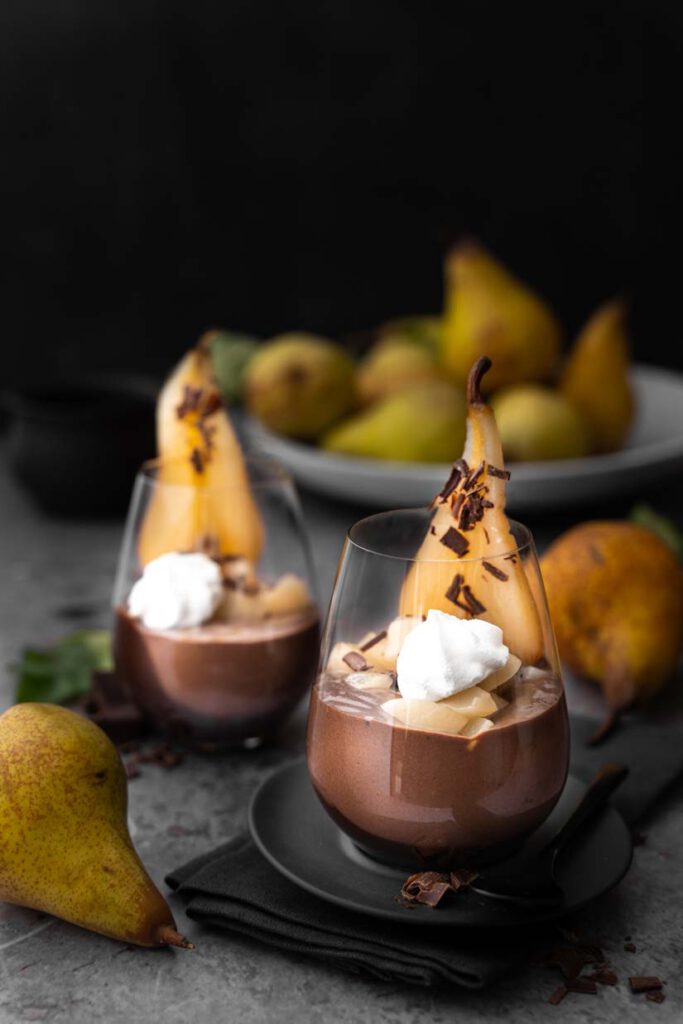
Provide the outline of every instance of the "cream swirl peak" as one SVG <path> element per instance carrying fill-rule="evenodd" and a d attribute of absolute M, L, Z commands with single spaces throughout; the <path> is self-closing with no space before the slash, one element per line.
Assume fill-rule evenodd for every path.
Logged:
<path fill-rule="evenodd" d="M 397 685 L 402 696 L 407 699 L 439 701 L 477 684 L 508 662 L 509 651 L 503 640 L 502 630 L 497 626 L 479 619 L 463 619 L 431 608 L 426 619 L 406 636 L 397 659 Z"/>
<path fill-rule="evenodd" d="M 169 552 L 154 559 L 145 566 L 143 576 L 133 586 L 128 602 L 128 611 L 132 617 L 140 619 L 146 628 L 160 630 L 189 628 L 201 625 L 211 619 L 219 604 L 222 596 L 222 578 L 219 565 L 205 554 Z"/>

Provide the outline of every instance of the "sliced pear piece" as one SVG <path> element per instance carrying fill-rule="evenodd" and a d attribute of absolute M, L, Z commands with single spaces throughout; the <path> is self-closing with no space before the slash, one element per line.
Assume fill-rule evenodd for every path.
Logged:
<path fill-rule="evenodd" d="M 449 707 L 445 701 L 437 702 L 398 698 L 386 702 L 382 705 L 382 709 L 397 722 L 411 729 L 432 732 L 439 732 L 458 735 L 469 719 L 466 715 Z"/>
<path fill-rule="evenodd" d="M 495 712 L 497 708 L 495 701 L 491 695 L 477 686 L 472 686 L 452 696 L 438 702 L 442 706 L 446 706 L 469 717 L 484 717 Z"/>
<path fill-rule="evenodd" d="M 217 391 L 208 348 L 203 344 L 187 353 L 165 383 L 157 403 L 157 442 L 159 462 L 158 481 L 162 486 L 155 488 L 141 527 L 138 550 L 142 566 L 168 551 L 203 550 L 212 555 L 242 555 L 255 564 L 260 556 L 263 539 L 263 528 L 251 491 L 241 450 Z"/>
<path fill-rule="evenodd" d="M 495 708 L 496 712 L 501 710 L 507 706 L 510 702 L 494 691 L 489 694 L 495 704 Z"/>
<path fill-rule="evenodd" d="M 521 666 L 521 661 L 517 656 L 511 654 L 508 659 L 506 665 L 490 674 L 487 678 L 477 685 L 488 692 L 496 689 L 501 686 L 515 675 L 519 670 Z"/>
<path fill-rule="evenodd" d="M 264 589 L 262 600 L 266 615 L 277 616 L 293 615 L 308 610 L 312 605 L 311 595 L 304 580 L 291 572 L 283 576 L 271 587 Z"/>
<path fill-rule="evenodd" d="M 404 641 L 408 634 L 422 622 L 421 617 L 399 617 L 393 620 L 387 628 L 385 636 L 367 650 L 362 652 L 369 663 L 378 668 L 388 671 L 396 671 L 396 661 Z M 360 645 L 361 648 L 378 634 L 375 633 L 365 635 Z"/>
<path fill-rule="evenodd" d="M 469 738 L 473 738 L 493 728 L 494 724 L 490 719 L 486 718 L 475 717 L 470 719 L 462 729 L 460 735 Z"/>
<path fill-rule="evenodd" d="M 367 671 L 350 673 L 346 678 L 346 682 L 356 689 L 363 690 L 387 690 L 391 689 L 393 681 L 392 675 L 388 673 L 369 670 Z"/>
<path fill-rule="evenodd" d="M 432 504 L 434 512 L 429 529 L 404 582 L 399 609 L 401 615 L 422 615 L 432 608 L 464 618 L 479 617 L 502 628 L 505 645 L 525 664 L 534 664 L 544 655 L 544 637 L 538 610 L 505 511 L 506 475 L 500 441 L 493 413 L 482 398 L 480 384 L 492 361 L 483 356 L 471 369 L 468 384 L 467 439 L 462 459 L 455 463 L 450 478 Z"/>

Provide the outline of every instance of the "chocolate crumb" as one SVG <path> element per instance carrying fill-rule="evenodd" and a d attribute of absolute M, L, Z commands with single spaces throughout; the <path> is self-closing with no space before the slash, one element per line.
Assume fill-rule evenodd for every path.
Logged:
<path fill-rule="evenodd" d="M 362 645 L 361 645 L 359 649 L 361 652 L 365 652 L 373 647 L 388 635 L 386 630 L 382 630 L 372 637 Z"/>
<path fill-rule="evenodd" d="M 204 471 L 204 459 L 200 450 L 196 447 L 192 449 L 189 459 L 196 472 L 200 474 Z"/>
<path fill-rule="evenodd" d="M 509 578 L 508 574 L 491 563 L 487 561 L 483 561 L 482 566 L 484 569 L 497 579 L 501 581 L 507 581 Z"/>
<path fill-rule="evenodd" d="M 490 539 L 488 531 L 484 528 L 483 532 L 486 540 L 487 544 L 490 543 Z M 492 502 L 491 505 L 493 504 Z"/>
<path fill-rule="evenodd" d="M 615 972 L 605 964 L 598 966 L 598 969 L 588 976 L 587 977 L 601 985 L 610 986 L 615 986 L 618 982 L 618 978 Z"/>
<path fill-rule="evenodd" d="M 398 692 L 397 674 L 395 671 L 391 671 L 388 673 L 391 678 L 391 691 Z"/>
<path fill-rule="evenodd" d="M 472 489 L 484 470 L 484 462 L 481 462 L 479 466 L 467 477 L 463 484 L 463 489 L 468 491 Z"/>
<path fill-rule="evenodd" d="M 431 525 L 430 528 L 429 533 L 435 536 L 436 536 L 436 531 L 433 525 Z"/>
<path fill-rule="evenodd" d="M 502 470 L 490 464 L 487 464 L 486 469 L 487 475 L 501 479 L 506 480 L 510 480 L 510 472 L 507 470 Z"/>
<path fill-rule="evenodd" d="M 361 672 L 367 670 L 369 666 L 365 658 L 358 651 L 350 651 L 341 659 L 354 671 Z"/>
<path fill-rule="evenodd" d="M 411 875 L 403 884 L 400 895 L 405 900 L 422 904 L 433 908 L 437 907 L 450 888 L 448 875 L 433 871 L 426 871 Z"/>
<path fill-rule="evenodd" d="M 649 1001 L 660 1004 L 665 1001 L 666 997 L 663 991 L 659 990 L 652 990 L 645 993 L 647 1001 Z"/>
<path fill-rule="evenodd" d="M 478 872 L 467 868 L 462 868 L 450 872 L 450 883 L 451 889 L 455 892 L 459 892 L 469 888 L 478 877 Z"/>
<path fill-rule="evenodd" d="M 586 945 L 578 945 L 555 948 L 545 959 L 545 965 L 558 968 L 567 980 L 572 980 L 577 978 L 584 966 L 591 964 L 605 964 L 605 959 L 602 951 L 598 946 Z"/>
<path fill-rule="evenodd" d="M 453 527 L 449 527 L 445 534 L 440 538 L 440 542 L 461 558 L 469 549 L 469 541 L 458 530 Z"/>
<path fill-rule="evenodd" d="M 503 560 L 508 560 L 514 563 L 516 562 L 517 558 L 516 552 L 512 554 L 506 555 Z"/>
<path fill-rule="evenodd" d="M 636 947 L 634 943 L 630 942 L 626 942 L 624 945 L 624 951 L 631 953 L 636 953 Z"/>
<path fill-rule="evenodd" d="M 631 991 L 635 994 L 640 994 L 644 992 L 649 992 L 662 989 L 662 982 L 657 976 L 632 976 L 628 978 Z"/>
<path fill-rule="evenodd" d="M 579 976 L 575 978 L 566 980 L 566 986 L 570 992 L 585 994 L 597 994 L 597 986 L 595 980 L 585 976 Z"/>
<path fill-rule="evenodd" d="M 552 1005 L 558 1005 L 565 998 L 569 991 L 565 985 L 560 985 L 553 993 L 548 1000 L 548 1003 Z"/>

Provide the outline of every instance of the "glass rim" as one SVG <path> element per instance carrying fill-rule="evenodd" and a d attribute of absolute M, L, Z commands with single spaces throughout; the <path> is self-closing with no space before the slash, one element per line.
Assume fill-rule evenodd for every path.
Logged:
<path fill-rule="evenodd" d="M 418 559 L 414 556 L 392 554 L 358 541 L 353 535 L 355 531 L 375 520 L 379 520 L 388 516 L 425 514 L 432 511 L 428 508 L 415 508 L 395 509 L 373 514 L 356 521 L 346 532 L 346 540 L 353 548 L 374 556 L 403 562 L 424 564 L 445 565 L 469 564 L 508 558 L 512 555 L 519 555 L 534 548 L 533 536 L 528 527 L 516 520 L 508 518 L 509 525 L 522 536 L 523 540 L 508 549 L 497 553 L 471 557 L 455 557 L 446 555 L 442 558 Z"/>
<path fill-rule="evenodd" d="M 277 482 L 293 486 L 293 478 L 287 469 L 277 460 L 267 455 L 243 454 L 242 458 L 247 471 L 249 490 L 257 490 L 269 487 Z M 173 483 L 159 480 L 155 475 L 163 464 L 172 465 L 180 464 L 183 459 L 165 460 L 159 456 L 143 461 L 135 478 L 147 485 L 169 490 L 173 489 L 185 492 L 199 490 L 203 493 L 228 493 L 234 491 L 244 491 L 248 488 L 238 485 L 202 486 L 200 489 L 189 483 Z M 249 471 L 258 467 L 265 471 L 263 479 L 253 479 Z"/>

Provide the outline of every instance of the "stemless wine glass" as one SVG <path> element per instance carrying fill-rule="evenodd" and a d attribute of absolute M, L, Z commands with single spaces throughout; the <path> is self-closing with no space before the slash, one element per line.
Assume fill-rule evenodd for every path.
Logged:
<path fill-rule="evenodd" d="M 250 492 L 263 526 L 263 551 L 248 584 L 239 574 L 241 559 L 213 554 L 222 566 L 224 597 L 215 616 L 210 622 L 190 628 L 151 629 L 129 613 L 128 600 L 133 585 L 141 577 L 140 538 L 147 511 L 161 490 L 165 508 L 181 517 L 191 507 L 195 522 L 202 522 L 202 508 L 224 507 L 226 512 L 243 505 L 233 488 L 193 488 L 189 485 L 168 484 L 160 478 L 160 463 L 154 460 L 143 465 L 135 481 L 114 588 L 114 655 L 116 670 L 138 705 L 155 724 L 177 739 L 205 749 L 223 745 L 244 744 L 250 746 L 275 732 L 306 692 L 314 678 L 319 650 L 319 620 L 308 544 L 295 488 L 287 472 L 274 461 L 257 457 L 245 459 Z M 198 536 L 189 548 L 210 553 L 206 536 Z M 157 555 L 165 553 L 163 542 L 156 542 Z"/>
<path fill-rule="evenodd" d="M 379 859 L 411 868 L 452 867 L 505 857 L 546 819 L 563 790 L 568 770 L 568 720 L 557 653 L 533 540 L 527 528 L 512 522 L 510 549 L 487 559 L 487 569 L 479 559 L 416 561 L 416 554 L 430 524 L 432 512 L 426 508 L 382 513 L 359 521 L 349 531 L 341 557 L 323 641 L 320 674 L 312 693 L 308 732 L 308 763 L 313 786 L 330 816 L 361 850 Z M 496 688 L 494 677 L 466 698 L 471 716 L 456 715 L 435 701 L 404 702 L 402 715 L 387 705 L 402 698 L 396 687 L 396 655 L 406 634 L 423 620 L 429 607 L 412 606 L 410 617 L 399 615 L 401 596 L 416 572 L 475 581 L 491 575 L 503 588 L 513 565 L 520 574 L 516 594 L 524 596 L 525 611 L 515 617 L 515 627 L 533 622 L 535 648 L 531 664 L 511 656 L 501 676 L 511 676 Z M 513 607 L 509 605 L 498 617 L 508 619 Z M 501 589 L 503 607 L 512 596 Z M 480 617 L 496 622 L 490 612 Z"/>

